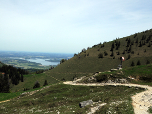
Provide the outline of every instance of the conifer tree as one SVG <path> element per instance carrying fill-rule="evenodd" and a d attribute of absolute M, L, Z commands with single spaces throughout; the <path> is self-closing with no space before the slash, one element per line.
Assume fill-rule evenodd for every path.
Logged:
<path fill-rule="evenodd" d="M 137 65 L 141 65 L 140 60 L 138 60 L 137 63 Z"/>
<path fill-rule="evenodd" d="M 150 62 L 151 61 L 147 60 L 146 64 L 150 64 Z"/>
<path fill-rule="evenodd" d="M 151 47 L 151 45 L 149 41 L 148 47 Z"/>
<path fill-rule="evenodd" d="M 46 79 L 43 85 L 44 86 L 48 85 L 48 84 Z"/>
<path fill-rule="evenodd" d="M 105 50 L 104 52 L 104 56 L 107 56 L 108 54 Z"/>
<path fill-rule="evenodd" d="M 24 82 L 23 75 L 22 73 L 21 76 L 21 82 Z"/>
<path fill-rule="evenodd" d="M 39 88 L 40 87 L 40 83 L 37 81 L 33 87 L 33 90 L 35 88 Z"/>
<path fill-rule="evenodd" d="M 132 60 L 131 66 L 135 66 L 134 62 Z"/>
<path fill-rule="evenodd" d="M 130 58 L 131 57 L 129 53 L 127 60 L 130 59 Z"/>
<path fill-rule="evenodd" d="M 113 50 L 110 56 L 114 56 Z"/>
<path fill-rule="evenodd" d="M 103 54 L 101 53 L 99 53 L 98 56 L 98 58 L 103 58 Z"/>

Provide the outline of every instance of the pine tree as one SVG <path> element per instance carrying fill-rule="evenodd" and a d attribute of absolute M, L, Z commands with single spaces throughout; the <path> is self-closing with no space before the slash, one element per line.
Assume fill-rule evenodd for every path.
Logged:
<path fill-rule="evenodd" d="M 113 50 L 110 56 L 114 56 Z"/>
<path fill-rule="evenodd" d="M 142 42 L 140 40 L 139 45 L 139 47 L 142 47 Z"/>
<path fill-rule="evenodd" d="M 103 58 L 103 54 L 101 53 L 99 53 L 98 56 L 98 58 Z"/>
<path fill-rule="evenodd" d="M 138 60 L 137 63 L 137 65 L 141 65 L 140 60 Z"/>
<path fill-rule="evenodd" d="M 131 58 L 131 57 L 129 53 L 127 60 Z"/>
<path fill-rule="evenodd" d="M 112 44 L 112 48 L 115 48 L 114 41 Z"/>
<path fill-rule="evenodd" d="M 135 43 L 138 43 L 138 38 L 137 38 Z"/>
<path fill-rule="evenodd" d="M 132 60 L 131 66 L 135 66 L 134 62 Z"/>
<path fill-rule="evenodd" d="M 128 50 L 129 51 L 131 52 L 132 47 L 131 44 Z"/>
<path fill-rule="evenodd" d="M 33 87 L 33 90 L 35 88 L 39 88 L 40 87 L 40 83 L 37 81 Z"/>
<path fill-rule="evenodd" d="M 151 61 L 147 60 L 146 64 L 150 64 L 150 62 Z"/>
<path fill-rule="evenodd" d="M 105 50 L 104 52 L 104 56 L 107 56 L 108 54 Z"/>
<path fill-rule="evenodd" d="M 23 75 L 22 73 L 21 76 L 21 82 L 24 82 Z"/>
<path fill-rule="evenodd" d="M 150 41 L 148 47 L 151 47 Z"/>
<path fill-rule="evenodd" d="M 48 85 L 48 84 L 46 79 L 43 85 L 44 86 Z"/>
<path fill-rule="evenodd" d="M 118 50 L 117 55 L 120 55 L 120 52 Z"/>
<path fill-rule="evenodd" d="M 113 51 L 113 47 L 111 47 L 110 51 Z"/>

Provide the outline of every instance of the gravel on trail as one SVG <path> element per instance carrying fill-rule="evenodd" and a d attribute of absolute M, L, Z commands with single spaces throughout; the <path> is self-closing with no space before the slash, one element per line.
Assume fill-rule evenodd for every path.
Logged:
<path fill-rule="evenodd" d="M 143 85 L 134 84 L 128 83 L 129 84 L 114 83 L 87 83 L 89 84 L 77 83 L 76 81 L 72 82 L 74 81 L 67 81 L 63 83 L 65 84 L 72 85 L 76 85 L 91 86 L 99 86 L 112 85 L 116 86 L 119 85 L 132 87 L 136 87 L 145 88 L 145 91 L 140 93 L 138 93 L 130 98 L 132 98 L 132 104 L 134 109 L 134 113 L 137 114 L 150 114 L 147 112 L 148 108 L 148 107 L 152 106 L 152 88 L 151 86 Z"/>

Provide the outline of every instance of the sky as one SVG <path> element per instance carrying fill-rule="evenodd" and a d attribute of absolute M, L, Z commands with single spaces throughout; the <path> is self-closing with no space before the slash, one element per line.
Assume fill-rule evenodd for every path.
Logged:
<path fill-rule="evenodd" d="M 119 38 L 125 37 L 135 33 L 141 32 L 152 28 L 152 0 L 0 0 L 0 50 L 7 51 L 18 51 L 39 52 L 62 53 L 76 53 L 81 52 L 82 48 L 92 47 L 93 45 L 114 40 L 114 39 Z"/>

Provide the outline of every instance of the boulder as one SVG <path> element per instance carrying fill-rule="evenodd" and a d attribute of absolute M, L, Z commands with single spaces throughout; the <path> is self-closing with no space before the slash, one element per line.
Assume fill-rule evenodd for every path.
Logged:
<path fill-rule="evenodd" d="M 79 103 L 80 108 L 82 108 L 88 105 L 92 105 L 93 103 L 93 101 L 91 100 L 87 100 L 89 101 L 83 101 Z"/>

